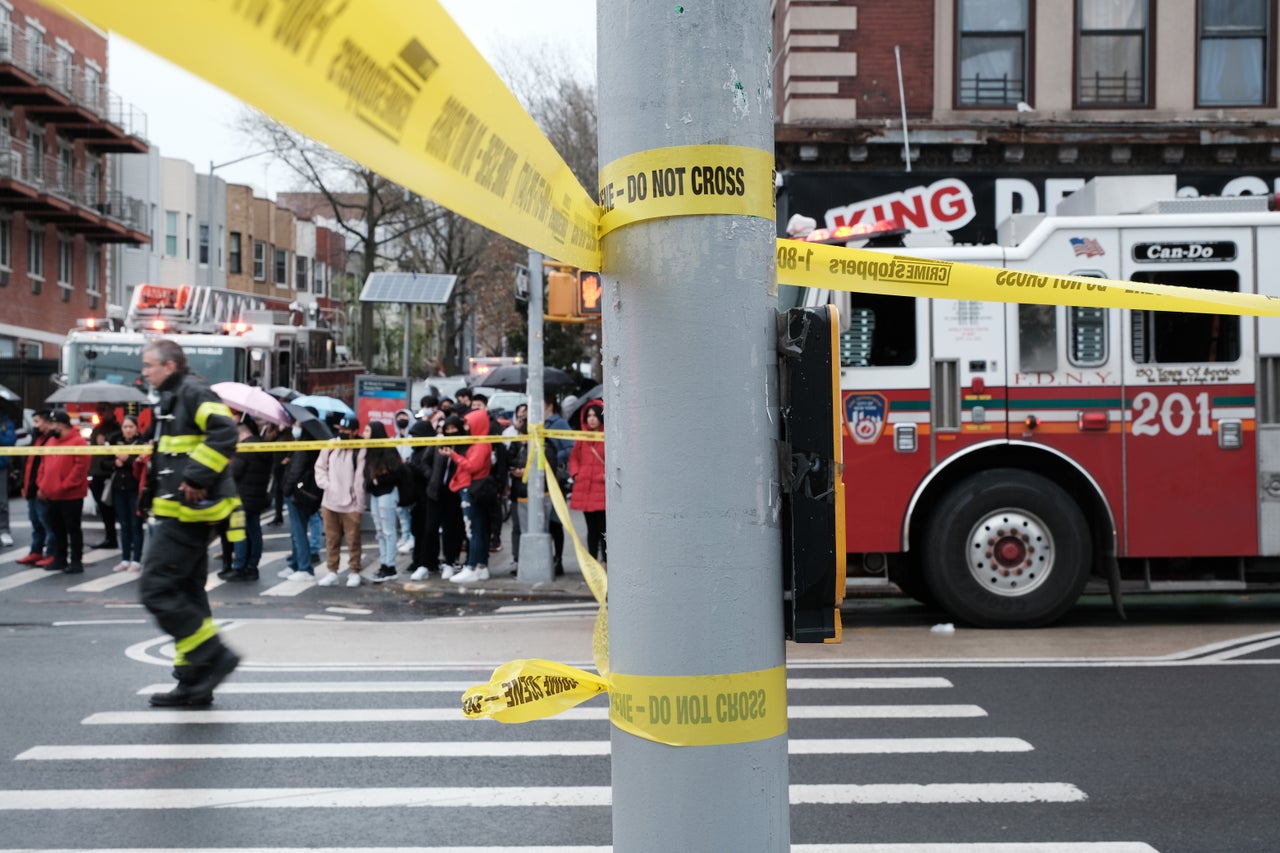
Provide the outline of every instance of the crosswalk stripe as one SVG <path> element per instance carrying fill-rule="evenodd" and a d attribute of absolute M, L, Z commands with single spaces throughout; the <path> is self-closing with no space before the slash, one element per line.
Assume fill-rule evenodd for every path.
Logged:
<path fill-rule="evenodd" d="M 0 579 L 0 591 L 4 591 L 22 586 L 52 574 L 42 569 L 37 568 L 19 571 Z"/>
<path fill-rule="evenodd" d="M 929 843 L 855 844 L 795 844 L 790 846 L 791 853 L 1160 853 L 1154 847 L 1140 842 Z M 491 847 L 469 846 L 416 847 L 238 848 L 183 848 L 182 853 L 509 853 L 513 849 L 508 845 Z M 519 846 L 519 853 L 611 853 L 611 846 L 558 846 Z M 83 853 L 81 849 L 63 848 L 27 849 L 18 850 L 0 849 L 0 853 Z M 156 848 L 94 848 L 93 853 L 156 853 Z"/>
<path fill-rule="evenodd" d="M 221 685 L 218 694 L 289 694 L 312 693 L 404 693 L 463 692 L 474 685 L 474 681 L 314 681 L 288 682 L 250 682 L 238 681 Z M 860 679 L 833 679 L 829 682 L 818 679 L 794 679 L 787 682 L 788 690 L 859 689 L 905 689 L 950 687 L 951 683 L 946 679 L 934 678 L 908 678 Z M 148 685 L 137 692 L 139 696 L 170 690 L 173 683 Z M 340 608 L 329 608 L 335 612 L 369 612 Z"/>
<path fill-rule="evenodd" d="M 118 586 L 137 581 L 140 576 L 140 572 L 129 572 L 116 572 L 87 581 L 69 588 L 68 592 L 99 592 L 108 590 Z"/>
<path fill-rule="evenodd" d="M 604 786 L 565 786 L 561 787 L 481 787 L 351 788 L 115 789 L 0 790 L 0 811 L 55 810 L 150 810 L 206 808 L 336 808 L 501 807 L 611 806 L 612 789 Z M 927 784 L 791 785 L 790 804 L 937 804 L 1082 802 L 1088 798 L 1078 787 L 1065 783 L 937 783 Z"/>
<path fill-rule="evenodd" d="M 484 757 L 606 756 L 610 753 L 610 741 L 529 741 L 449 742 L 284 743 L 234 744 L 105 744 L 76 746 L 48 745 L 32 747 L 16 756 L 15 760 L 46 761 L 88 760 L 154 760 L 420 757 L 425 758 Z M 869 738 L 865 739 L 793 739 L 789 741 L 789 753 L 794 755 L 1024 752 L 1033 750 L 1028 742 L 1014 738 Z"/>
<path fill-rule="evenodd" d="M 802 678 L 788 678 L 787 689 L 910 689 L 949 688 L 953 686 L 949 679 L 938 677 L 886 677 L 882 678 L 869 677 L 865 678 L 838 678 L 824 679 Z"/>
<path fill-rule="evenodd" d="M 303 723 L 333 723 L 467 722 L 458 707 L 446 708 L 397 708 L 210 711 L 206 710 L 182 709 L 169 711 L 153 710 L 138 712 L 102 712 L 93 714 L 81 721 L 86 725 L 222 724 Z M 834 706 L 790 706 L 787 715 L 792 719 L 925 719 L 987 716 L 983 709 L 972 705 L 905 705 Z M 567 710 L 550 719 L 564 721 L 592 721 L 608 719 L 608 707 L 580 707 Z"/>

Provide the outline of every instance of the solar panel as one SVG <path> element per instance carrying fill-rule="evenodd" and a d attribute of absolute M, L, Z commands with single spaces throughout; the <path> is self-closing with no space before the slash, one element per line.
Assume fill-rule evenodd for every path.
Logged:
<path fill-rule="evenodd" d="M 420 274 L 376 272 L 369 275 L 359 296 L 360 302 L 429 304 L 446 305 L 456 281 L 457 275 L 441 274 Z"/>

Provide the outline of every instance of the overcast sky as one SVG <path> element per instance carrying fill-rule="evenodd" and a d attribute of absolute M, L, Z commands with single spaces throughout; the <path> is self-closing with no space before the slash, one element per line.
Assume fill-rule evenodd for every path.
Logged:
<path fill-rule="evenodd" d="M 253 146 L 234 131 L 234 123 L 244 104 L 232 96 L 113 33 L 110 37 L 108 74 L 110 90 L 146 114 L 148 139 L 163 155 L 193 162 L 197 172 L 207 173 L 210 163 L 222 164 L 254 152 Z M 595 0 L 441 0 L 441 4 L 489 61 L 536 44 L 553 44 L 579 55 L 595 55 Z M 269 169 L 270 158 L 262 157 L 218 169 L 216 174 L 229 182 L 249 184 L 268 197 L 289 189 L 290 175 L 279 167 Z"/>

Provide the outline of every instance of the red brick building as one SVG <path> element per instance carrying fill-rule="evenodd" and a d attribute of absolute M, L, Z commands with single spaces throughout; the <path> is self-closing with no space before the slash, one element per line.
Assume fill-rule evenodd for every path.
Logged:
<path fill-rule="evenodd" d="M 0 5 L 0 297 L 6 308 L 0 321 L 0 377 L 6 382 L 33 386 L 29 398 L 38 396 L 65 334 L 80 317 L 103 313 L 108 289 L 106 256 L 115 245 L 148 243 L 146 205 L 112 190 L 113 154 L 147 152 L 145 119 L 108 90 L 106 35 L 79 22 L 64 18 L 32 0 L 14 0 Z"/>

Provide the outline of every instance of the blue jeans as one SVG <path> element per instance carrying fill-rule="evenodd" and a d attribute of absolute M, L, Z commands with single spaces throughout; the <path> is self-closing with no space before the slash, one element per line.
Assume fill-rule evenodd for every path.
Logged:
<path fill-rule="evenodd" d="M 45 504 L 33 496 L 27 500 L 29 518 L 32 531 L 31 537 L 30 552 L 49 556 L 53 553 L 46 553 L 46 542 L 50 551 L 52 550 L 52 542 L 48 542 L 50 534 L 49 522 L 47 518 Z"/>
<path fill-rule="evenodd" d="M 323 551 L 324 545 L 322 526 L 318 510 L 305 517 L 291 498 L 285 498 L 290 526 L 291 552 L 287 560 L 287 565 L 295 570 L 312 573 L 317 556 Z"/>
<path fill-rule="evenodd" d="M 257 571 L 263 549 L 263 540 L 260 513 L 245 511 L 245 535 L 243 539 L 233 544 L 233 571 Z"/>
<path fill-rule="evenodd" d="M 411 519 L 410 507 L 397 507 L 397 518 L 399 525 L 401 539 L 410 539 L 414 538 L 414 534 Z"/>
<path fill-rule="evenodd" d="M 136 514 L 138 493 L 128 489 L 118 491 L 112 490 L 112 501 L 120 528 L 120 540 L 122 559 L 134 562 L 141 562 L 144 536 L 144 521 Z"/>
<path fill-rule="evenodd" d="M 490 539 L 490 520 L 492 508 L 492 501 L 473 502 L 468 487 L 461 490 L 463 512 L 468 522 L 468 554 L 467 565 L 474 567 L 487 567 L 489 555 Z"/>
<path fill-rule="evenodd" d="M 377 544 L 379 551 L 380 565 L 395 565 L 397 550 L 397 513 L 398 495 L 395 489 L 384 495 L 373 495 L 369 497 L 370 511 L 373 519 Z"/>

